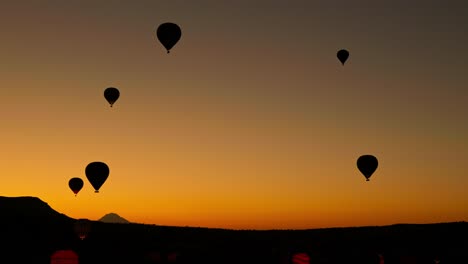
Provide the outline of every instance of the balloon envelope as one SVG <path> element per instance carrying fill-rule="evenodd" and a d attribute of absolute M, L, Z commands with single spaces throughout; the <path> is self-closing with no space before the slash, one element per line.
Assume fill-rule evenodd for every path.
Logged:
<path fill-rule="evenodd" d="M 379 254 L 378 253 L 379 260 L 379 264 L 385 264 L 383 255 Z"/>
<path fill-rule="evenodd" d="M 360 172 L 365 176 L 367 181 L 369 181 L 369 179 L 376 170 L 378 166 L 378 161 L 376 157 L 372 155 L 363 155 L 358 158 L 357 162 L 357 166 Z"/>
<path fill-rule="evenodd" d="M 157 30 L 156 34 L 158 39 L 163 46 L 164 46 L 168 53 L 180 39 L 182 34 L 181 31 L 180 27 L 176 24 L 167 22 L 160 25 Z"/>
<path fill-rule="evenodd" d="M 168 254 L 167 257 L 167 262 L 169 263 L 173 263 L 177 262 L 178 254 L 176 252 L 172 252 Z"/>
<path fill-rule="evenodd" d="M 71 250 L 57 250 L 51 255 L 50 259 L 50 263 L 53 264 L 78 264 L 79 262 L 79 258 L 77 254 L 73 251 Z"/>
<path fill-rule="evenodd" d="M 337 52 L 337 56 L 341 63 L 344 65 L 347 60 L 349 56 L 349 52 L 346 50 L 342 49 Z"/>
<path fill-rule="evenodd" d="M 306 253 L 297 253 L 293 255 L 292 259 L 292 263 L 295 264 L 309 264 L 310 262 L 310 258 L 308 254 Z"/>
<path fill-rule="evenodd" d="M 77 236 L 82 240 L 84 240 L 88 235 L 90 231 L 91 227 L 91 221 L 87 219 L 79 219 L 75 221 L 74 226 L 74 230 Z"/>
<path fill-rule="evenodd" d="M 120 95 L 120 93 L 118 89 L 113 87 L 110 87 L 105 89 L 104 94 L 105 99 L 106 99 L 112 108 L 113 105 L 118 99 Z"/>
<path fill-rule="evenodd" d="M 91 184 L 95 190 L 96 194 L 97 193 L 108 177 L 110 172 L 109 168 L 105 163 L 101 162 L 93 162 L 89 164 L 88 164 L 85 170 L 85 173 L 88 180 Z"/>
<path fill-rule="evenodd" d="M 76 196 L 79 191 L 83 188 L 84 183 L 82 179 L 80 178 L 75 177 L 70 179 L 68 184 L 70 189 L 72 190 L 75 195 Z"/>

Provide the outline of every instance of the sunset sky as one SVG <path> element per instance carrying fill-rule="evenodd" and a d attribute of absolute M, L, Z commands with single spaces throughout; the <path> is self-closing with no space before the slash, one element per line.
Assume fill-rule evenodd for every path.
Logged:
<path fill-rule="evenodd" d="M 104 1 L 88 0 L 72 1 L 3 1 L 0 8 L 0 147 L 0 196 L 37 196 L 57 211 L 74 218 L 97 219 L 112 211 L 132 222 L 165 225 L 247 229 L 290 229 L 463 221 L 468 221 L 468 1 L 462 1 L 370 1 L 214 1 Z M 177 23 L 182 28 L 182 38 L 168 55 L 156 37 L 155 30 L 163 22 Z M 104 161 L 110 168 L 110 175 L 97 195 L 84 174 L 86 165 L 94 161 Z M 374 154 L 379 160 L 379 167 L 368 183 L 356 167 L 356 159 L 363 154 Z M 117 87 L 122 94 L 112 109 L 102 95 L 107 87 Z M 67 185 L 71 177 L 81 177 L 86 183 L 76 198 Z M 335 56 L 339 49 L 349 49 L 350 57 L 343 67 Z"/>

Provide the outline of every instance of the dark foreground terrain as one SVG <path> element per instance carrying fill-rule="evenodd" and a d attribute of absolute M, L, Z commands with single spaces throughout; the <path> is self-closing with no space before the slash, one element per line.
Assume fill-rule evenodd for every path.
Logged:
<path fill-rule="evenodd" d="M 34 197 L 0 197 L 0 217 L 1 231 L 0 263 L 51 263 L 51 255 L 58 250 L 73 250 L 79 257 L 79 263 L 85 264 L 98 263 L 217 263 L 221 264 L 240 263 L 360 263 L 379 263 L 379 253 L 383 256 L 385 263 L 434 263 L 438 259 L 440 264 L 451 263 L 468 263 L 468 223 L 464 222 L 432 224 L 399 224 L 391 226 L 298 230 L 244 231 L 217 229 L 161 226 L 137 224 L 117 224 L 92 221 L 86 230 L 86 237 L 82 241 L 77 233 L 76 225 L 77 221 L 55 211 L 44 202 Z M 298 253 L 306 253 L 311 260 L 297 261 L 293 262 L 293 256 Z M 73 263 L 63 261 L 54 263 Z"/>

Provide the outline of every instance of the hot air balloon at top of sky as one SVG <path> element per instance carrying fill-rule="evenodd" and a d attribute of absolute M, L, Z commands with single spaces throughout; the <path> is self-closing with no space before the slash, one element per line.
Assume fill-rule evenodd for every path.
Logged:
<path fill-rule="evenodd" d="M 347 50 L 343 49 L 337 52 L 337 57 L 342 64 L 343 66 L 347 60 L 349 56 L 349 52 Z"/>
<path fill-rule="evenodd" d="M 378 166 L 378 161 L 376 157 L 372 155 L 363 155 L 358 158 L 357 162 L 357 166 L 359 170 L 365 177 L 368 182 L 370 180 L 369 179 L 373 174 L 376 170 Z"/>
<path fill-rule="evenodd" d="M 118 89 L 113 87 L 110 87 L 105 89 L 104 94 L 105 99 L 106 99 L 112 108 L 113 105 L 118 99 L 120 95 L 120 93 Z"/>
<path fill-rule="evenodd" d="M 101 187 L 107 179 L 109 175 L 110 171 L 108 166 L 105 163 L 101 162 L 92 162 L 86 166 L 85 173 L 87 178 L 95 190 L 95 193 L 98 193 Z"/>
<path fill-rule="evenodd" d="M 70 179 L 68 184 L 70 189 L 72 190 L 75 195 L 76 196 L 79 191 L 83 188 L 84 183 L 82 179 L 80 178 L 75 177 Z"/>
<path fill-rule="evenodd" d="M 158 39 L 167 51 L 167 53 L 170 53 L 170 51 L 180 39 L 182 33 L 180 28 L 177 24 L 168 22 L 161 24 L 157 29 L 156 34 Z"/>

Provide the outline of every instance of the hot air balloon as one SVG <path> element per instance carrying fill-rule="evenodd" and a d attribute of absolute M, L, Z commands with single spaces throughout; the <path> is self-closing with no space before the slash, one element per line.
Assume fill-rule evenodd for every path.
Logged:
<path fill-rule="evenodd" d="M 167 53 L 170 53 L 170 51 L 179 40 L 180 40 L 181 36 L 181 31 L 180 27 L 176 24 L 167 22 L 160 25 L 157 30 L 156 34 L 158 39 L 163 46 L 164 46 L 167 51 Z"/>
<path fill-rule="evenodd" d="M 77 254 L 72 250 L 56 250 L 51 256 L 51 264 L 77 264 L 79 263 L 79 259 Z"/>
<path fill-rule="evenodd" d="M 105 89 L 104 94 L 105 99 L 106 99 L 112 108 L 113 105 L 118 99 L 120 95 L 120 93 L 118 89 L 113 87 L 110 87 Z"/>
<path fill-rule="evenodd" d="M 342 64 L 343 66 L 347 60 L 349 56 L 349 52 L 347 50 L 343 49 L 337 52 L 337 56 L 340 61 Z"/>
<path fill-rule="evenodd" d="M 367 181 L 369 181 L 369 179 L 376 170 L 378 166 L 378 161 L 376 157 L 372 155 L 363 155 L 358 158 L 357 162 L 357 166 L 360 172 L 365 176 Z"/>
<path fill-rule="evenodd" d="M 75 177 L 70 179 L 68 184 L 70 189 L 72 190 L 76 197 L 77 194 L 82 188 L 84 184 L 83 180 L 80 178 Z"/>
<path fill-rule="evenodd" d="M 85 173 L 87 178 L 95 190 L 95 193 L 97 193 L 108 177 L 110 172 L 109 168 L 105 163 L 101 162 L 93 162 L 89 164 L 88 164 L 85 170 Z"/>
<path fill-rule="evenodd" d="M 148 252 L 146 256 L 146 260 L 147 259 L 149 263 L 162 263 L 162 257 L 160 252 L 155 250 L 151 250 L 153 251 Z"/>
<path fill-rule="evenodd" d="M 382 254 L 378 254 L 379 260 L 379 264 L 385 264 L 383 255 Z"/>
<path fill-rule="evenodd" d="M 90 231 L 91 227 L 91 221 L 87 219 L 79 219 L 75 221 L 74 226 L 74 230 L 77 236 L 82 240 L 89 236 L 88 235 Z"/>
<path fill-rule="evenodd" d="M 170 252 L 169 254 L 168 252 L 167 258 L 167 262 L 169 263 L 173 263 L 177 262 L 178 257 L 178 253 L 176 252 Z"/>
<path fill-rule="evenodd" d="M 399 259 L 400 259 L 399 263 L 404 264 L 414 264 L 419 263 L 418 258 L 419 257 L 414 256 L 402 255 L 404 256 L 400 256 Z"/>
<path fill-rule="evenodd" d="M 295 253 L 292 257 L 292 263 L 295 264 L 309 264 L 310 262 L 310 258 L 308 254 L 306 253 Z"/>

